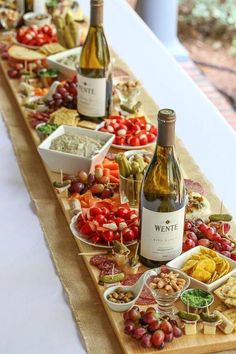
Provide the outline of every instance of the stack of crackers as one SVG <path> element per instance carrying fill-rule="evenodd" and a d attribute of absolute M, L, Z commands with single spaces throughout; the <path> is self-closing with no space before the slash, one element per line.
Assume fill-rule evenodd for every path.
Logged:
<path fill-rule="evenodd" d="M 224 314 L 228 319 L 232 321 L 234 325 L 234 329 L 236 330 L 236 277 L 230 277 L 227 281 L 226 283 L 225 283 L 214 291 L 214 294 L 217 295 L 222 302 L 222 304 L 216 308 L 216 309 Z"/>

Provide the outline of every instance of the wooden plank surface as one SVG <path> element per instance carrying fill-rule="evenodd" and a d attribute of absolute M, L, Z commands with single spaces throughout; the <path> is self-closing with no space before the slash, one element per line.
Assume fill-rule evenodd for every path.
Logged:
<path fill-rule="evenodd" d="M 196 336 L 183 336 L 170 343 L 164 348 L 163 352 L 170 353 L 195 353 L 207 353 L 236 348 L 236 338 L 235 334 L 225 335 L 222 332 L 218 331 L 216 336 L 204 335 L 200 333 Z M 124 334 L 123 329 L 123 319 L 122 314 L 112 312 L 103 301 L 103 296 L 104 288 L 98 285 L 97 281 L 98 277 L 98 273 L 97 269 L 89 265 L 89 257 L 83 257 L 86 265 L 97 290 L 115 333 L 119 341 L 124 352 L 128 354 L 139 353 L 153 353 L 157 351 L 154 349 L 145 349 L 140 346 L 137 341 Z M 21 111 L 26 124 L 36 145 L 40 143 L 37 133 L 31 127 L 24 110 L 21 106 L 18 91 L 18 81 L 12 80 L 8 78 L 6 73 L 7 65 L 5 62 L 1 62 L 1 66 Z M 194 178 L 194 174 L 199 174 L 197 167 L 190 174 L 185 160 L 189 161 L 189 157 L 186 155 L 186 151 L 182 145 L 181 142 L 177 141 L 177 149 L 184 171 L 185 177 Z M 142 100 L 144 103 L 144 109 L 150 119 L 154 120 L 156 116 L 156 109 L 148 96 L 142 91 Z M 68 223 L 70 222 L 69 205 L 66 198 L 61 198 L 57 195 L 59 203 L 60 203 Z M 219 211 L 219 206 L 220 202 L 213 192 L 207 195 L 212 207 L 213 211 Z M 76 240 L 78 247 L 78 251 L 83 252 L 89 252 L 96 248 L 93 247 Z M 46 171 L 51 182 L 59 178 L 58 174 L 50 172 L 45 165 Z M 203 178 L 201 182 L 206 188 L 207 191 L 211 191 L 211 187 L 207 181 Z"/>

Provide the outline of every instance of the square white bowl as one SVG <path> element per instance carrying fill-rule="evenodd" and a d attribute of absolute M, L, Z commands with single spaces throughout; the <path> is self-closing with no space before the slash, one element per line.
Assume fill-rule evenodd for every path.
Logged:
<path fill-rule="evenodd" d="M 76 74 L 76 68 L 70 68 L 72 67 L 66 65 L 59 62 L 57 61 L 63 59 L 71 55 L 77 55 L 79 59 L 82 49 L 82 47 L 77 47 L 72 49 L 71 49 L 52 55 L 47 57 L 47 61 L 49 68 L 51 68 L 57 70 L 63 74 L 66 78 L 73 78 Z"/>
<path fill-rule="evenodd" d="M 88 173 L 94 170 L 96 164 L 102 162 L 106 155 L 113 141 L 115 136 L 113 134 L 95 131 L 87 129 L 76 127 L 69 126 L 65 125 L 61 125 L 49 136 L 38 146 L 38 151 L 41 157 L 51 171 L 60 172 L 61 170 L 65 173 L 69 174 L 73 174 L 79 171 L 79 170 L 83 170 Z M 50 147 L 52 140 L 62 135 L 67 133 L 73 135 L 82 135 L 87 136 L 93 138 L 99 138 L 105 142 L 98 154 L 95 155 L 90 158 L 83 157 L 73 154 L 52 150 L 51 151 Z"/>
<path fill-rule="evenodd" d="M 227 274 L 210 284 L 206 284 L 193 278 L 190 275 L 189 277 L 191 281 L 191 285 L 192 287 L 196 287 L 206 291 L 210 292 L 217 288 L 223 283 L 231 276 L 235 274 L 236 274 L 236 262 L 231 259 L 224 256 L 225 255 L 218 254 L 219 256 L 228 261 L 230 265 L 231 271 Z M 197 246 L 182 254 L 171 261 L 167 263 L 167 265 L 180 270 L 183 266 L 184 264 L 187 260 L 189 258 L 194 254 L 199 254 L 201 249 L 208 249 L 205 247 L 201 246 Z"/>

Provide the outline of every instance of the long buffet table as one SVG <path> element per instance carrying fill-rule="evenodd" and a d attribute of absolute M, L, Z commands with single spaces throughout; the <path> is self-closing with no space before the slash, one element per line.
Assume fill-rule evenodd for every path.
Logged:
<path fill-rule="evenodd" d="M 0 130 L 1 172 L 0 179 L 2 187 L 0 191 L 1 202 L 1 246 L 0 250 L 1 268 L 1 318 L 2 322 L 1 331 L 0 352 L 12 354 L 24 353 L 81 353 L 85 352 L 65 298 L 62 287 L 53 267 L 50 257 L 38 220 L 16 163 L 11 145 L 4 125 L 1 120 Z M 236 216 L 234 184 L 236 173 L 236 168 L 232 156 L 236 146 L 236 137 L 231 129 L 212 105 L 169 55 L 165 49 L 125 2 L 120 0 L 110 1 L 105 1 L 106 19 L 105 24 L 108 37 L 112 43 L 113 47 L 132 69 L 152 96 L 162 107 L 167 106 L 176 109 L 178 116 L 177 133 L 209 179 L 215 187 L 218 195 L 223 195 L 224 202 L 231 212 Z M 86 13 L 88 13 L 88 2 L 81 0 L 80 2 Z"/>

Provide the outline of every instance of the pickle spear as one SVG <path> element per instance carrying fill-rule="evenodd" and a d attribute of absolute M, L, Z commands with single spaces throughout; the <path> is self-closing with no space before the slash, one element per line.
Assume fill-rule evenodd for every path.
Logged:
<path fill-rule="evenodd" d="M 104 283 L 106 283 L 110 284 L 122 281 L 124 279 L 125 275 L 123 272 L 120 273 L 112 275 L 104 275 L 99 278 L 99 283 L 100 285 L 104 285 Z"/>
<path fill-rule="evenodd" d="M 186 311 L 180 311 L 176 314 L 182 319 L 188 321 L 197 321 L 201 318 L 200 317 L 199 315 L 194 313 L 190 313 Z"/>

